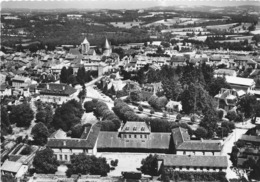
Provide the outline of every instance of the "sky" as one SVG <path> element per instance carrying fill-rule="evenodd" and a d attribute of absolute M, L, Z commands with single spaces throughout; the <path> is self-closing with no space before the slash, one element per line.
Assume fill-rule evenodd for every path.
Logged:
<path fill-rule="evenodd" d="M 20 1 L 13 1 L 7 0 L 9 1 L 2 1 L 1 6 L 3 8 L 18 8 L 41 9 L 66 9 L 70 8 L 85 9 L 139 9 L 152 7 L 157 6 L 163 6 L 186 5 L 193 6 L 198 5 L 205 5 L 221 7 L 222 6 L 228 6 L 251 5 L 260 5 L 260 0 L 58 0 L 60 1 L 54 0 L 48 0 Z"/>

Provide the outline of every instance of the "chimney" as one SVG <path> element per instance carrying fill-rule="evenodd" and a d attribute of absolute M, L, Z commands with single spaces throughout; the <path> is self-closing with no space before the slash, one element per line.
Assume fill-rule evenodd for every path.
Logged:
<path fill-rule="evenodd" d="M 66 146 L 66 141 L 63 141 L 63 146 Z"/>

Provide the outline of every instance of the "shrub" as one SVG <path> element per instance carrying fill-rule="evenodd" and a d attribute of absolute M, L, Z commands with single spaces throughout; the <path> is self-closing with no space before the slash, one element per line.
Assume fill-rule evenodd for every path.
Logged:
<path fill-rule="evenodd" d="M 222 120 L 222 119 L 224 115 L 224 111 L 223 110 L 219 110 L 218 109 L 217 114 L 220 120 Z"/>
<path fill-rule="evenodd" d="M 227 117 L 230 121 L 234 121 L 237 117 L 237 115 L 235 111 L 228 111 L 228 114 L 227 112 L 226 119 Z"/>
<path fill-rule="evenodd" d="M 154 114 L 155 113 L 154 109 L 151 109 L 150 112 L 150 114 Z"/>
<path fill-rule="evenodd" d="M 143 111 L 143 107 L 140 105 L 139 104 L 138 109 L 141 113 Z"/>
<path fill-rule="evenodd" d="M 27 145 L 21 152 L 20 154 L 23 155 L 29 155 L 31 152 L 32 151 L 31 146 Z"/>
<path fill-rule="evenodd" d="M 116 167 L 118 164 L 118 159 L 114 159 L 116 160 L 112 160 L 110 163 L 111 166 Z"/>

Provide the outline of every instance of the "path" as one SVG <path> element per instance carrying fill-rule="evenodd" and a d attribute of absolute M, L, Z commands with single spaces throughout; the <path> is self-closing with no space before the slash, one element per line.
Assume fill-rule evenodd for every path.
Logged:
<path fill-rule="evenodd" d="M 229 157 L 228 153 L 231 153 L 232 149 L 233 145 L 234 147 L 234 142 L 236 142 L 240 137 L 241 139 L 241 136 L 248 130 L 244 129 L 234 129 L 231 137 L 226 140 L 228 141 L 225 141 L 223 148 L 221 152 L 222 157 L 223 156 L 227 156 L 228 157 L 228 168 L 226 172 L 226 175 L 227 179 L 234 179 L 234 178 L 238 179 L 239 177 L 230 167 L 232 166 L 232 162 L 229 160 L 230 156 Z"/>

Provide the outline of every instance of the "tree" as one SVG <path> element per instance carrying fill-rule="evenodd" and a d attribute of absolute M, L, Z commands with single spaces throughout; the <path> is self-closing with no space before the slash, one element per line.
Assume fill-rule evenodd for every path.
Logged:
<path fill-rule="evenodd" d="M 220 92 L 221 88 L 224 88 L 231 89 L 230 85 L 227 83 L 225 77 L 216 77 L 218 78 L 213 78 L 212 82 L 209 84 L 208 89 L 210 95 L 214 97 L 215 96 Z"/>
<path fill-rule="evenodd" d="M 52 122 L 53 118 L 53 114 L 52 107 L 50 104 L 45 103 L 41 105 L 39 109 L 37 109 L 36 118 L 35 122 L 37 123 L 40 122 L 44 123 L 47 127 L 49 127 L 51 122 Z"/>
<path fill-rule="evenodd" d="M 151 109 L 150 112 L 150 114 L 154 114 L 155 113 L 154 109 Z"/>
<path fill-rule="evenodd" d="M 32 150 L 30 145 L 28 145 L 21 151 L 21 155 L 29 155 L 30 154 Z"/>
<path fill-rule="evenodd" d="M 63 83 L 67 83 L 68 81 L 68 73 L 66 67 L 64 66 L 61 70 L 60 78 L 60 82 Z"/>
<path fill-rule="evenodd" d="M 86 72 L 85 71 L 85 67 L 83 66 L 79 68 L 77 74 L 76 78 L 79 84 L 83 85 L 85 82 L 85 76 Z"/>
<path fill-rule="evenodd" d="M 57 160 L 54 154 L 53 150 L 47 147 L 43 150 L 38 151 L 35 156 L 34 158 L 33 165 L 35 169 L 36 173 L 53 174 L 57 171 L 58 165 L 59 165 Z"/>
<path fill-rule="evenodd" d="M 142 96 L 140 92 L 136 90 L 131 92 L 130 93 L 130 99 L 133 101 L 141 101 L 142 100 Z"/>
<path fill-rule="evenodd" d="M 257 43 L 256 44 L 260 42 L 260 34 L 257 34 L 253 36 L 252 39 L 253 40 Z"/>
<path fill-rule="evenodd" d="M 76 155 L 75 154 L 71 156 L 71 163 L 68 167 L 68 169 L 66 173 L 68 177 L 70 173 L 71 174 L 80 174 L 78 173 L 85 175 L 87 174 L 96 175 L 106 176 L 107 174 L 110 170 L 109 164 L 107 164 L 107 162 L 105 158 L 98 158 L 94 156 L 90 156 L 83 153 Z"/>
<path fill-rule="evenodd" d="M 1 104 L 1 134 L 4 135 L 10 134 L 12 133 L 12 129 L 11 124 L 9 120 L 9 115 L 7 111 L 6 107 Z"/>
<path fill-rule="evenodd" d="M 72 85 L 73 86 L 77 84 L 77 80 L 75 76 L 72 74 L 73 75 L 69 75 L 67 79 L 67 83 Z"/>
<path fill-rule="evenodd" d="M 228 111 L 226 117 L 228 119 L 230 120 L 228 121 L 234 121 L 237 117 L 237 115 L 235 111 Z"/>
<path fill-rule="evenodd" d="M 257 101 L 255 96 L 253 95 L 246 94 L 246 95 L 239 100 L 237 104 L 238 108 L 238 110 L 239 110 L 244 113 L 245 117 L 247 118 L 251 117 L 254 113 L 254 106 L 256 105 Z"/>
<path fill-rule="evenodd" d="M 95 110 L 96 106 L 96 104 L 92 101 L 88 101 L 84 103 L 84 106 L 86 113 L 93 112 Z"/>
<path fill-rule="evenodd" d="M 71 137 L 74 138 L 80 138 L 84 130 L 84 127 L 80 124 L 75 125 L 73 128 L 72 126 L 71 133 Z"/>
<path fill-rule="evenodd" d="M 16 123 L 17 125 L 17 127 L 29 127 L 34 117 L 34 115 L 33 111 L 28 103 L 22 103 L 24 104 L 17 105 L 12 107 L 12 110 L 10 116 L 10 122 L 12 123 Z"/>
<path fill-rule="evenodd" d="M 200 139 L 202 138 L 206 138 L 207 136 L 207 130 L 203 127 L 198 127 L 196 131 L 195 129 L 195 136 Z"/>
<path fill-rule="evenodd" d="M 52 123 L 52 127 L 53 125 L 55 129 L 59 129 L 60 128 L 65 131 L 69 131 L 73 126 L 79 123 L 80 123 L 82 115 L 83 115 L 84 111 L 82 107 L 81 103 L 73 99 L 67 102 L 62 104 L 61 107 L 58 107 L 55 112 Z"/>
<path fill-rule="evenodd" d="M 154 155 L 150 154 L 149 156 L 144 159 L 142 159 L 141 164 L 142 164 L 141 168 L 141 172 L 148 175 L 155 176 L 158 174 L 158 165 L 157 160 L 158 156 L 156 154 Z"/>
<path fill-rule="evenodd" d="M 200 126 L 204 127 L 207 131 L 208 132 L 207 136 L 208 138 L 212 138 L 213 137 L 215 132 L 216 132 L 218 127 L 217 123 L 218 121 L 218 117 L 216 111 L 213 109 L 210 109 L 206 110 L 203 118 L 200 123 Z"/>
<path fill-rule="evenodd" d="M 49 134 L 48 129 L 43 123 L 40 122 L 36 124 L 32 129 L 31 134 L 33 135 L 34 143 L 37 145 L 42 145 L 42 146 L 46 144 L 47 143 L 47 139 Z"/>
<path fill-rule="evenodd" d="M 73 68 L 71 67 L 70 66 L 67 70 L 67 76 L 70 77 L 68 76 L 73 75 Z"/>

